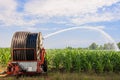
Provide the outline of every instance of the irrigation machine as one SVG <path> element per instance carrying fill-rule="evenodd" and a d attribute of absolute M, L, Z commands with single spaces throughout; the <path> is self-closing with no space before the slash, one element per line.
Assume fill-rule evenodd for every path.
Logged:
<path fill-rule="evenodd" d="M 43 41 L 42 35 L 39 31 L 39 33 L 23 32 L 18 32 L 14 33 L 11 43 L 11 52 L 10 50 L 11 56 L 11 61 L 8 63 L 7 68 L 5 71 L 1 72 L 1 76 L 14 75 L 22 75 L 26 74 L 30 75 L 39 74 L 45 72 L 47 72 L 47 63 L 45 57 L 45 49 L 43 47 L 43 43 L 42 39 Z"/>

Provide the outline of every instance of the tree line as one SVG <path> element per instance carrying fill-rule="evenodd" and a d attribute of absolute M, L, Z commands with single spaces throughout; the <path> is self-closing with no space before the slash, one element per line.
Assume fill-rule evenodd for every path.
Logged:
<path fill-rule="evenodd" d="M 83 49 L 96 50 L 114 50 L 115 48 L 113 43 L 106 43 L 102 45 L 98 45 L 97 43 L 93 42 L 93 43 L 88 46 L 89 47 L 83 48 L 79 47 L 78 49 Z M 120 42 L 117 43 L 117 44 L 120 50 Z M 68 46 L 67 49 L 74 49 L 72 47 Z"/>

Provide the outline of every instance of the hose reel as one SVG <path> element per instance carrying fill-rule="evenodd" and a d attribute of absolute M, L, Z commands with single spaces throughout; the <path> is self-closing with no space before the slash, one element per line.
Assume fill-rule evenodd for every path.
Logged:
<path fill-rule="evenodd" d="M 38 33 L 22 32 L 16 32 L 13 37 L 12 39 L 11 46 L 11 52 L 13 57 L 13 61 L 19 61 L 17 60 L 22 61 L 20 60 L 24 61 L 29 60 L 34 60 L 40 57 L 34 57 L 37 56 L 41 49 L 43 44 L 42 41 L 42 34 L 40 32 Z M 36 56 L 35 54 L 36 52 Z"/>
<path fill-rule="evenodd" d="M 39 33 L 23 32 L 17 32 L 15 33 L 14 33 L 11 43 L 11 57 L 12 59 L 8 64 L 7 68 L 4 72 L 3 70 L 1 74 L 0 72 L 0 76 L 16 75 L 16 76 L 24 74 L 28 74 L 32 75 L 37 73 L 38 74 L 43 72 L 47 72 L 47 63 L 45 59 L 45 53 L 46 53 L 44 48 L 43 45 L 42 38 L 43 40 L 42 35 L 39 31 Z M 3 75 L 4 74 L 6 75 Z"/>

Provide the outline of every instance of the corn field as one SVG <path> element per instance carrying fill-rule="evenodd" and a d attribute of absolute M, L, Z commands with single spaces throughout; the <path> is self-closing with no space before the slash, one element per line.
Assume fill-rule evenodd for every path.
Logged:
<path fill-rule="evenodd" d="M 110 51 L 92 51 L 88 50 L 72 49 L 48 49 L 50 50 L 46 50 L 47 54 L 46 56 L 47 60 L 48 66 L 49 71 L 53 70 L 57 71 L 74 72 L 94 72 L 98 73 L 109 72 L 120 72 L 120 52 Z M 1 65 L 5 65 L 9 62 L 10 58 L 10 49 L 8 48 L 3 48 L 5 49 L 0 49 L 0 63 Z"/>
<path fill-rule="evenodd" d="M 69 72 L 73 71 L 78 72 L 92 72 L 90 71 L 98 73 L 107 72 L 120 72 L 120 52 L 108 51 L 95 51 L 85 50 L 71 49 L 73 50 L 69 49 L 63 49 L 61 50 L 56 49 L 52 50 L 47 50 L 47 55 L 48 65 L 49 69 L 61 70 Z"/>

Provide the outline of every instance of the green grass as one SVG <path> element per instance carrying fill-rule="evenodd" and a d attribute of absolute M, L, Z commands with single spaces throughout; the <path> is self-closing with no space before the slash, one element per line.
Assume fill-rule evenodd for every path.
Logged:
<path fill-rule="evenodd" d="M 92 73 L 64 73 L 56 72 L 52 73 L 54 72 L 50 72 L 46 75 L 34 76 L 29 77 L 31 76 L 22 76 L 19 78 L 17 79 L 20 80 L 120 80 L 120 78 L 119 74 L 111 73 L 98 74 Z M 18 80 L 14 77 L 6 77 L 4 78 L 0 78 L 0 80 Z"/>

